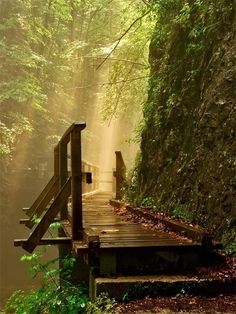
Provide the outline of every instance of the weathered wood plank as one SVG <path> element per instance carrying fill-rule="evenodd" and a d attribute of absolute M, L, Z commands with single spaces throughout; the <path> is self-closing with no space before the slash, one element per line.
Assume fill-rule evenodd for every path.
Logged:
<path fill-rule="evenodd" d="M 19 223 L 24 225 L 28 222 L 29 222 L 30 219 L 28 218 L 24 219 L 20 219 L 19 222 Z M 55 222 L 59 222 L 62 221 L 58 218 L 56 218 L 52 221 Z"/>
<path fill-rule="evenodd" d="M 55 238 L 44 238 L 39 241 L 37 245 L 53 245 L 66 244 L 70 244 L 72 240 L 70 237 L 57 237 Z M 14 241 L 14 245 L 15 247 L 27 245 L 28 241 L 28 239 L 15 239 Z"/>
<path fill-rule="evenodd" d="M 50 225 L 61 209 L 67 201 L 69 196 L 71 192 L 71 179 L 68 179 L 68 180 L 60 191 L 55 198 L 53 203 L 51 205 L 48 210 L 43 216 L 41 220 L 32 233 L 29 237 L 26 243 L 24 243 L 22 247 L 26 250 L 31 253 L 35 248 L 38 244 Z"/>
<path fill-rule="evenodd" d="M 201 248 L 201 245 L 199 244 L 192 244 L 184 243 L 181 245 L 177 242 L 171 243 L 165 242 L 167 243 L 157 243 L 156 241 L 143 243 L 140 243 L 140 241 L 134 242 L 122 242 L 118 241 L 120 242 L 102 242 L 100 243 L 100 247 L 101 249 L 106 248 L 110 248 L 114 249 L 119 248 L 145 248 L 147 247 L 152 248 L 158 250 L 159 248 L 163 248 L 171 250 L 174 249 L 178 249 L 189 248 L 187 249 L 193 248 L 191 249 Z"/>

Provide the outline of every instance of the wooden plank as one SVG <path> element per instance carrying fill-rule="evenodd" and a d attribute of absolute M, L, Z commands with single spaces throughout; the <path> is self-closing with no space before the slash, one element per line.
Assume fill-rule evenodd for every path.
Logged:
<path fill-rule="evenodd" d="M 29 228 L 32 229 L 35 224 L 34 220 L 35 218 L 35 216 L 39 218 L 46 209 L 47 206 L 54 196 L 55 196 L 57 188 L 58 181 L 59 180 L 55 178 L 55 179 L 53 182 L 53 184 L 42 199 L 41 200 L 41 201 L 35 209 L 29 220 L 25 225 Z"/>
<path fill-rule="evenodd" d="M 156 249 L 163 248 L 171 250 L 174 249 L 181 249 L 185 248 L 192 249 L 200 248 L 203 247 L 199 244 L 192 244 L 184 243 L 186 244 L 180 246 L 178 243 L 173 243 L 169 244 L 167 243 L 163 243 L 149 242 L 140 244 L 139 240 L 138 242 L 123 242 L 125 243 L 117 242 L 101 242 L 100 247 L 100 249 L 107 248 L 115 249 L 122 248 L 146 248 L 151 248 Z"/>
<path fill-rule="evenodd" d="M 104 230 L 104 227 L 110 228 L 113 227 L 118 228 L 116 227 L 127 226 L 129 225 L 129 222 L 127 221 L 121 221 L 116 223 L 110 222 L 112 223 L 97 222 L 97 221 L 93 223 L 92 226 L 92 227 L 103 228 Z M 86 224 L 86 219 L 84 219 L 84 220 Z"/>
<path fill-rule="evenodd" d="M 101 232 L 100 234 L 99 232 L 100 237 L 104 238 L 104 239 L 108 238 L 115 239 L 145 239 L 150 238 L 158 240 L 165 239 L 173 240 L 177 241 L 177 239 L 173 237 L 171 237 L 165 234 L 161 235 L 158 236 L 146 233 L 142 233 L 130 234 L 127 233 L 125 234 L 121 232 L 119 233 L 105 233 Z M 190 242 L 187 240 L 183 240 L 182 242 L 184 241 Z M 178 240 L 179 241 L 181 242 L 182 241 Z"/>
<path fill-rule="evenodd" d="M 24 219 L 20 219 L 19 222 L 19 223 L 24 225 L 28 222 L 29 222 L 30 219 L 28 218 Z M 55 222 L 59 222 L 62 221 L 58 218 L 56 218 L 52 221 Z"/>
<path fill-rule="evenodd" d="M 67 200 L 71 192 L 71 179 L 69 179 L 57 195 L 48 210 L 43 216 L 41 220 L 32 233 L 29 237 L 26 243 L 23 244 L 23 248 L 29 252 L 32 253 L 35 248 L 38 244 L 50 225 L 61 209 Z"/>
<path fill-rule="evenodd" d="M 26 210 L 26 214 L 29 216 L 33 216 L 35 213 L 35 212 L 42 201 L 46 196 L 47 198 L 48 192 L 49 194 L 52 188 L 55 184 L 56 178 L 53 176 L 47 184 L 46 186 L 34 202 L 31 207 Z"/>
<path fill-rule="evenodd" d="M 66 244 L 70 244 L 72 239 L 69 237 L 57 237 L 55 238 L 44 238 L 39 241 L 37 245 L 53 245 Z M 27 245 L 28 241 L 28 239 L 15 239 L 14 242 L 14 246 L 16 247 L 23 246 Z"/>
<path fill-rule="evenodd" d="M 132 243 L 140 243 L 140 245 L 150 242 L 158 244 L 161 243 L 166 243 L 164 244 L 170 243 L 168 244 L 174 243 L 177 245 L 188 244 L 192 245 L 192 243 L 191 242 L 183 241 L 178 241 L 175 239 L 171 239 L 165 238 L 161 239 L 151 238 L 142 239 L 132 238 L 104 238 L 101 236 L 100 238 L 102 243 L 108 242 L 113 243 L 111 242 L 118 243 L 123 243 L 127 242 Z"/>
<path fill-rule="evenodd" d="M 184 235 L 194 240 L 195 241 L 201 242 L 204 244 L 208 245 L 212 245 L 212 236 L 205 230 L 201 228 L 195 228 L 197 227 L 187 225 L 181 222 L 175 221 L 171 219 L 167 219 L 163 218 L 155 217 L 150 213 L 149 212 L 145 212 L 139 208 L 135 208 L 129 205 L 126 205 L 126 209 L 132 213 L 133 213 L 141 217 L 144 217 L 158 223 L 159 222 L 160 222 L 170 230 L 181 235 Z"/>

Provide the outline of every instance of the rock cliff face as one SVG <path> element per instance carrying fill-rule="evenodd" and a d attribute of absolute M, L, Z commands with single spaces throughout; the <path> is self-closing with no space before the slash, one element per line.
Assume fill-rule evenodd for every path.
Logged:
<path fill-rule="evenodd" d="M 144 106 L 144 125 L 141 138 L 141 153 L 137 168 L 135 194 L 137 199 L 152 199 L 159 209 L 166 210 L 176 214 L 181 214 L 190 218 L 214 231 L 217 236 L 230 245 L 232 251 L 236 250 L 234 246 L 236 234 L 236 44 L 235 1 L 222 1 L 215 3 L 209 0 L 204 2 L 198 1 L 176 1 L 180 4 L 167 12 L 160 4 L 160 17 L 155 30 L 150 47 L 151 78 L 148 100 Z"/>

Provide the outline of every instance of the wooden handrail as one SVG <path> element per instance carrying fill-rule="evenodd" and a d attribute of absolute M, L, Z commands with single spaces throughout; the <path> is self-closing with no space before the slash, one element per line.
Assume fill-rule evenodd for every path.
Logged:
<path fill-rule="evenodd" d="M 54 175 L 47 185 L 33 204 L 27 211 L 27 215 L 31 217 L 25 221 L 26 226 L 31 228 L 36 224 L 35 228 L 27 240 L 17 240 L 17 245 L 20 245 L 29 252 L 33 251 L 38 244 L 45 242 L 42 238 L 45 233 L 52 222 L 58 219 L 58 215 L 60 211 L 60 220 L 66 220 L 68 217 L 68 210 L 67 206 L 69 196 L 71 196 L 71 212 L 72 220 L 71 224 L 72 230 L 72 240 L 80 240 L 84 237 L 82 210 L 82 171 L 81 148 L 81 131 L 85 128 L 86 124 L 83 122 L 75 122 L 66 131 L 59 142 L 54 149 Z M 84 162 L 90 169 L 92 167 L 96 180 L 98 174 L 99 168 L 91 164 Z M 71 161 L 70 159 L 71 166 L 70 173 L 68 170 L 68 142 L 71 146 Z M 34 220 L 35 216 L 40 219 L 39 223 L 37 225 Z M 94 184 L 94 189 L 98 184 L 96 181 L 96 186 Z"/>
<path fill-rule="evenodd" d="M 91 173 L 92 175 L 92 183 L 90 184 L 86 184 L 85 176 L 83 177 L 82 184 L 82 190 L 83 194 L 86 193 L 100 189 L 99 188 L 99 166 L 93 164 L 83 159 L 82 162 L 82 172 L 84 176 L 87 173 Z"/>
<path fill-rule="evenodd" d="M 44 214 L 42 218 L 38 224 L 36 226 L 34 230 L 29 237 L 27 241 L 23 244 L 23 248 L 29 252 L 32 253 L 36 246 L 37 246 L 41 239 L 48 229 L 50 225 L 61 209 L 68 200 L 69 195 L 70 197 L 71 189 L 71 178 L 66 181 L 63 187 L 57 195 L 54 201 L 49 208 Z"/>
<path fill-rule="evenodd" d="M 81 121 L 82 122 L 75 122 L 72 124 L 71 125 L 65 132 L 61 138 L 58 144 L 56 145 L 62 144 L 60 143 L 64 144 L 68 144 L 70 140 L 70 136 L 71 132 L 75 129 L 79 129 L 81 131 L 86 127 L 86 123 Z"/>

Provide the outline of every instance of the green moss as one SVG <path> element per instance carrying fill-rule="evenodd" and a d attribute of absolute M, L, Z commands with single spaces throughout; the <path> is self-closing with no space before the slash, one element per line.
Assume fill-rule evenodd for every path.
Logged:
<path fill-rule="evenodd" d="M 231 245 L 235 239 L 231 231 L 235 226 L 235 221 L 229 226 L 226 219 L 231 219 L 234 215 L 235 204 L 233 191 L 234 187 L 235 164 L 227 162 L 233 158 L 235 150 L 234 143 L 235 132 L 231 133 L 236 123 L 235 117 L 232 113 L 232 104 L 236 102 L 232 79 L 227 79 L 229 72 L 232 78 L 235 73 L 231 66 L 235 61 L 234 31 L 236 6 L 234 1 L 214 1 L 160 0 L 152 2 L 158 13 L 156 26 L 151 40 L 149 57 L 151 68 L 148 98 L 143 107 L 143 119 L 141 135 L 140 156 L 136 162 L 135 169 L 131 177 L 128 196 L 130 201 L 141 203 L 152 203 L 158 208 L 163 208 L 178 217 L 190 220 L 196 218 L 197 222 L 212 230 L 218 238 Z"/>

